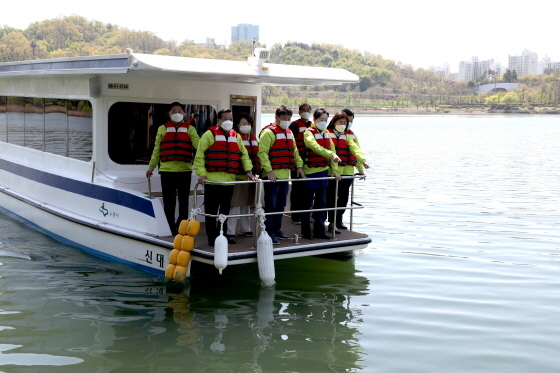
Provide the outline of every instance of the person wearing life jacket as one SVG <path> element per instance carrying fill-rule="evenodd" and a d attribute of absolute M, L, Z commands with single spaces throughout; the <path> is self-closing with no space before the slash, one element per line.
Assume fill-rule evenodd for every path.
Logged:
<path fill-rule="evenodd" d="M 217 126 L 210 126 L 201 137 L 194 161 L 194 170 L 199 177 L 198 182 L 204 185 L 205 205 L 205 213 L 213 215 L 229 215 L 234 185 L 222 185 L 209 183 L 205 181 L 216 182 L 228 182 L 235 181 L 238 174 L 246 175 L 246 180 L 257 180 L 251 171 L 253 166 L 246 149 L 239 134 L 233 130 L 233 117 L 230 109 L 221 109 L 217 115 Z M 208 243 L 211 247 L 221 231 L 216 218 L 205 216 Z M 223 226 L 224 236 L 227 231 L 227 219 Z M 236 241 L 228 239 L 232 245 Z"/>
<path fill-rule="evenodd" d="M 312 113 L 312 107 L 305 103 L 299 106 L 299 111 L 300 119 L 292 122 L 289 127 L 294 135 L 295 140 L 300 156 L 303 157 L 305 149 L 303 139 L 303 134 L 306 129 L 311 126 L 312 122 L 310 120 Z M 302 210 L 304 205 L 303 196 L 303 182 L 291 182 L 290 201 L 290 210 Z M 292 223 L 297 225 L 301 224 L 301 213 L 292 213 L 291 216 Z M 291 171 L 291 180 L 297 179 L 296 171 Z"/>
<path fill-rule="evenodd" d="M 170 120 L 158 128 L 153 151 L 146 174 L 149 179 L 153 175 L 153 171 L 159 164 L 159 173 L 161 180 L 164 210 L 166 218 L 173 236 L 177 233 L 178 226 L 183 219 L 188 219 L 188 209 L 192 170 L 192 163 L 199 141 L 199 137 L 194 127 L 186 120 L 183 105 L 174 101 L 170 106 L 168 113 Z M 178 216 L 175 220 L 175 213 L 176 199 L 178 199 L 179 207 Z"/>
<path fill-rule="evenodd" d="M 347 115 L 348 119 L 348 125 L 347 132 L 350 138 L 352 138 L 359 147 L 360 145 L 359 141 L 355 133 L 351 128 L 352 128 L 355 115 L 354 114 L 350 109 L 345 108 L 345 109 L 341 110 Z M 368 170 L 369 166 L 365 161 L 362 166 Z"/>
<path fill-rule="evenodd" d="M 328 184 L 328 180 L 314 180 L 318 178 L 328 177 L 329 170 L 334 177 L 339 178 L 338 173 L 338 163 L 340 159 L 336 154 L 336 150 L 328 132 L 326 131 L 329 114 L 324 108 L 314 110 L 313 119 L 313 123 L 311 127 L 305 130 L 304 136 L 305 153 L 303 170 L 307 179 L 304 183 L 304 192 L 305 210 L 326 208 L 326 188 Z M 313 235 L 310 225 L 310 212 L 302 213 L 301 222 L 301 236 L 307 239 L 318 238 L 330 238 L 325 231 L 325 224 L 326 216 L 325 211 L 314 211 Z"/>
<path fill-rule="evenodd" d="M 291 122 L 292 112 L 287 106 L 282 105 L 276 109 L 275 116 L 275 123 L 265 127 L 261 132 L 259 138 L 259 150 L 258 155 L 260 160 L 263 179 L 272 181 L 263 184 L 264 192 L 265 212 L 283 212 L 285 207 L 289 185 L 287 181 L 279 181 L 282 180 L 289 180 L 291 170 L 296 170 L 296 174 L 300 177 L 305 177 L 302 170 L 303 162 L 300 156 L 295 143 L 293 134 L 289 128 Z M 279 239 L 285 240 L 290 238 L 281 231 L 282 219 L 282 214 L 276 214 L 274 215 L 268 215 L 265 223 L 267 233 L 271 237 L 273 244 L 279 244 Z"/>
<path fill-rule="evenodd" d="M 258 156 L 258 141 L 256 137 L 252 132 L 255 122 L 251 115 L 246 113 L 242 113 L 234 119 L 233 129 L 239 133 L 253 165 L 253 175 L 260 175 L 260 160 Z M 248 184 L 236 184 L 234 188 L 229 215 L 250 214 L 250 208 L 255 202 L 255 184 Z M 235 240 L 237 223 L 240 220 L 240 235 L 247 237 L 253 237 L 251 222 L 251 216 L 237 218 L 229 218 L 227 228 L 227 237 L 231 240 Z M 236 177 L 241 180 L 246 179 L 242 174 Z"/>
<path fill-rule="evenodd" d="M 340 111 L 333 116 L 327 128 L 340 160 L 338 164 L 339 172 L 340 176 L 353 176 L 355 168 L 358 170 L 358 174 L 363 175 L 364 164 L 367 165 L 365 156 L 359 146 L 350 136 L 348 132 L 348 116 L 345 111 Z M 336 207 L 346 207 L 348 202 L 350 188 L 354 179 L 343 179 L 338 182 L 338 194 L 336 194 L 336 181 L 330 179 L 327 188 L 327 207 L 334 207 L 336 202 Z M 335 231 L 338 235 L 342 232 L 338 229 L 348 229 L 343 223 L 344 208 L 336 211 L 336 228 L 334 223 L 335 211 L 328 211 L 328 216 L 329 224 L 328 228 L 329 232 Z"/>

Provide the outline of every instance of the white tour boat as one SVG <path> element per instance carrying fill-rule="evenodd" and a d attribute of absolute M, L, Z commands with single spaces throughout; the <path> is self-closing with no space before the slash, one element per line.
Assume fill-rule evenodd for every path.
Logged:
<path fill-rule="evenodd" d="M 63 242 L 112 260 L 123 261 L 156 275 L 164 274 L 173 245 L 173 239 L 165 217 L 161 199 L 159 176 L 157 171 L 148 183 L 145 174 L 157 128 L 167 119 L 167 108 L 170 103 L 176 101 L 186 105 L 186 113 L 194 122 L 200 134 L 214 121 L 218 110 L 231 107 L 233 113 L 248 112 L 259 122 L 262 85 L 333 85 L 357 82 L 358 76 L 342 69 L 296 66 L 265 63 L 267 50 L 256 50 L 258 57 L 251 57 L 248 62 L 216 60 L 137 54 L 128 49 L 126 54 L 0 63 L 0 210 Z M 365 248 L 371 240 L 367 235 L 352 231 L 345 232 L 334 240 L 284 241 L 272 251 L 274 259 L 333 253 Z M 257 262 L 256 240 L 248 238 L 228 247 L 228 265 Z M 214 264 L 214 249 L 206 246 L 206 237 L 196 242 L 191 260 Z M 286 234 L 299 234 L 299 227 L 284 223 Z M 195 193 L 197 207 L 201 206 L 204 197 L 201 188 Z M 193 172 L 193 186 L 197 179 Z"/>

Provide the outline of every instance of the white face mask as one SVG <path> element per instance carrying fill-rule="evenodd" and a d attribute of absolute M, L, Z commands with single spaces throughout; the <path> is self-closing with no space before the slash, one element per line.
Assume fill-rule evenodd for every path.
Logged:
<path fill-rule="evenodd" d="M 335 128 L 337 132 L 341 133 L 345 132 L 346 128 L 346 126 L 344 125 L 336 125 Z"/>
<path fill-rule="evenodd" d="M 250 132 L 251 130 L 251 125 L 243 125 L 239 127 L 239 132 L 243 134 L 246 134 Z"/>
<path fill-rule="evenodd" d="M 182 122 L 184 119 L 184 115 L 180 113 L 175 113 L 171 115 L 171 120 L 177 123 Z"/>
<path fill-rule="evenodd" d="M 348 129 L 349 131 L 351 127 L 353 122 L 348 122 Z"/>
<path fill-rule="evenodd" d="M 327 127 L 327 122 L 325 121 L 320 122 L 316 123 L 316 127 L 321 130 L 324 131 Z"/>
<path fill-rule="evenodd" d="M 304 112 L 300 114 L 301 118 L 305 120 L 309 120 L 311 117 L 311 113 L 307 112 Z"/>
<path fill-rule="evenodd" d="M 280 122 L 279 126 L 284 130 L 285 130 L 290 126 L 291 122 L 289 121 L 280 121 Z"/>
<path fill-rule="evenodd" d="M 221 128 L 227 131 L 231 130 L 233 126 L 233 122 L 229 120 L 228 120 L 221 122 Z"/>

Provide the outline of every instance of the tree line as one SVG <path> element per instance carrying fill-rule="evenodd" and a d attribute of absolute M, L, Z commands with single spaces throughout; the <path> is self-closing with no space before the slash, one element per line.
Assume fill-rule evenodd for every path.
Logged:
<path fill-rule="evenodd" d="M 332 87 L 263 87 L 263 98 L 271 103 L 289 91 L 291 96 L 313 99 L 321 96 L 339 102 L 341 97 L 346 97 L 345 103 L 360 102 L 365 106 L 378 104 L 400 107 L 404 105 L 420 107 L 480 102 L 480 98 L 467 83 L 455 81 L 422 68 L 414 69 L 412 65 L 394 61 L 373 53 L 345 48 L 341 45 L 291 42 L 271 46 L 271 63 L 342 68 L 354 73 L 361 78 L 358 83 Z M 191 41 L 164 40 L 152 32 L 133 30 L 75 15 L 31 23 L 25 30 L 16 29 L 6 25 L 0 28 L 0 62 L 124 53 L 126 47 L 140 53 L 227 60 L 246 60 L 252 53 L 253 44 L 249 42 L 237 42 L 225 47 L 209 47 L 195 44 Z M 532 77 L 517 77 L 515 72 L 508 71 L 504 77 L 496 76 L 495 72 L 488 71 L 476 82 L 469 84 L 472 86 L 490 81 L 520 81 L 526 85 L 520 101 L 538 97 L 550 96 L 550 82 L 540 77 L 536 80 Z M 551 72 L 552 79 L 556 79 L 557 72 Z"/>

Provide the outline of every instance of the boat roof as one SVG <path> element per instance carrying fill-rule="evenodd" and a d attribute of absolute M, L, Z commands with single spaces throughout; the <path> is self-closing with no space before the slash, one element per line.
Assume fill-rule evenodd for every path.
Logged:
<path fill-rule="evenodd" d="M 250 83 L 260 85 L 337 85 L 348 83 L 358 83 L 358 76 L 343 69 L 262 63 L 258 64 L 251 64 L 246 61 L 235 61 L 141 54 L 129 52 L 125 54 L 107 55 L 24 61 L 0 63 L 0 76 L 23 76 L 38 75 L 42 76 L 63 75 L 93 75 L 124 74 L 133 76 L 189 78 L 199 80 L 227 82 Z"/>

